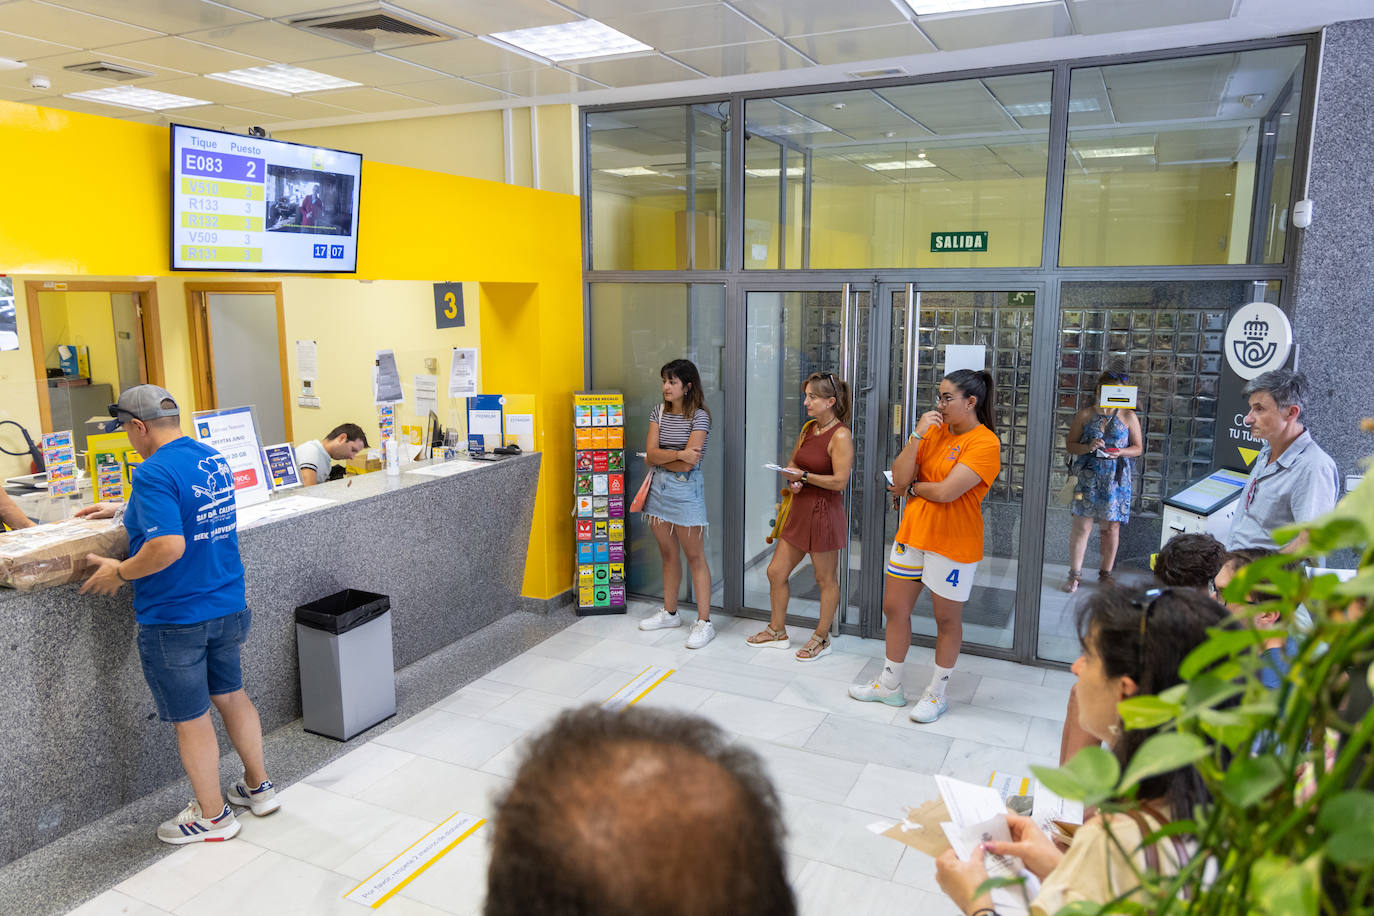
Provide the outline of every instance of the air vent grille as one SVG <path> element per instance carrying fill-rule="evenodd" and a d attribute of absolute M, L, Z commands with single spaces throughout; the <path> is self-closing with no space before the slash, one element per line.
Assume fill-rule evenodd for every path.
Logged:
<path fill-rule="evenodd" d="M 93 61 L 85 63 L 69 65 L 63 68 L 68 71 L 81 73 L 99 78 L 122 82 L 153 76 L 153 73 L 105 61 Z"/>
<path fill-rule="evenodd" d="M 447 40 L 455 36 L 439 30 L 432 24 L 418 18 L 403 15 L 383 3 L 372 8 L 331 15 L 315 14 L 290 21 L 290 25 L 308 32 L 345 42 L 369 50 L 377 51 Z"/>
<path fill-rule="evenodd" d="M 877 79 L 904 75 L 908 72 L 903 68 L 898 66 L 897 67 L 875 68 L 875 69 L 851 71 L 846 75 L 856 79 Z"/>

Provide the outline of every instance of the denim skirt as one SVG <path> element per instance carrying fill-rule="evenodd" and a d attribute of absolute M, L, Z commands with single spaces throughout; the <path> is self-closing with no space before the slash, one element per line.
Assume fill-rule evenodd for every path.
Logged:
<path fill-rule="evenodd" d="M 698 466 L 689 471 L 683 472 L 668 471 L 661 468 L 655 469 L 644 511 L 647 516 L 681 527 L 695 527 L 707 525 L 704 476 Z"/>

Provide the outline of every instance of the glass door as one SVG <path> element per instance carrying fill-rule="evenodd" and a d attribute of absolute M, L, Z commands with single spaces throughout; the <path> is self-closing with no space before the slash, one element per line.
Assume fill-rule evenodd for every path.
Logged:
<path fill-rule="evenodd" d="M 939 383 L 949 369 L 949 358 L 981 357 L 994 382 L 996 431 L 1002 443 L 1002 470 L 983 502 L 984 558 L 978 567 L 973 592 L 963 610 L 964 642 L 1003 653 L 1024 649 L 1016 644 L 1017 601 L 1022 510 L 1030 406 L 1032 337 L 1036 294 L 1035 290 L 991 291 L 916 291 L 913 285 L 879 287 L 879 297 L 888 313 L 887 400 L 882 425 L 883 467 L 890 467 L 921 414 L 935 407 Z M 921 594 L 912 617 L 913 635 L 933 639 L 936 632 L 929 596 Z M 902 506 L 892 509 L 889 501 L 883 524 L 884 546 L 890 545 L 896 534 Z M 881 607 L 873 606 L 863 624 L 866 634 L 882 632 Z M 981 348 L 954 354 L 947 349 L 950 345 Z"/>
<path fill-rule="evenodd" d="M 830 373 L 847 381 L 853 394 L 853 410 L 849 423 L 856 445 L 855 466 L 845 496 L 850 547 L 841 551 L 839 570 L 841 601 L 835 623 L 858 627 L 862 577 L 861 549 L 865 502 L 873 472 L 867 465 L 863 446 L 871 421 L 872 368 L 869 352 L 872 335 L 871 288 L 788 290 L 751 290 L 745 292 L 745 441 L 743 465 L 743 610 L 751 616 L 767 617 L 771 593 L 766 571 L 775 547 L 767 542 L 786 479 L 765 464 L 786 465 L 807 416 L 802 393 L 804 380 L 812 373 Z M 820 593 L 809 557 L 789 577 L 788 623 L 814 626 L 819 619 Z"/>

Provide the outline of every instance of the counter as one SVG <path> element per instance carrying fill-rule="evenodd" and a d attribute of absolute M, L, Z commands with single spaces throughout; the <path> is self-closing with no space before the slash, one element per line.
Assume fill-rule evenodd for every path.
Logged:
<path fill-rule="evenodd" d="M 293 614 L 295 607 L 345 588 L 370 590 L 391 596 L 394 664 L 401 668 L 526 605 L 520 594 L 541 456 L 532 454 L 491 462 L 459 460 L 437 467 L 447 476 L 426 476 L 423 462 L 395 478 L 376 472 L 276 495 L 268 509 L 300 504 L 300 497 L 328 501 L 282 516 L 250 506 L 239 536 L 253 625 L 243 653 L 245 687 L 258 707 L 266 733 L 301 716 Z M 0 863 L 7 862 L 141 796 L 183 778 L 172 726 L 159 722 L 139 664 L 129 589 L 111 597 L 79 596 L 75 584 L 31 592 L 0 589 L 0 699 Z M 231 750 L 216 714 L 222 752 Z"/>

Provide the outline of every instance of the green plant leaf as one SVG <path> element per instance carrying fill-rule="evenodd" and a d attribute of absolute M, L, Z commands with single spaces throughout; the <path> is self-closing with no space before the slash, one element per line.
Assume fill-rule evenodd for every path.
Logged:
<path fill-rule="evenodd" d="M 1011 886 L 1024 886 L 1026 878 L 1023 875 L 1018 877 L 1003 877 L 989 878 L 982 882 L 974 891 L 974 897 L 978 897 L 991 892 L 994 889 Z"/>
<path fill-rule="evenodd" d="M 1312 916 L 1318 912 L 1318 870 L 1320 853 L 1315 853 L 1300 864 L 1276 854 L 1267 854 L 1255 862 L 1252 868 L 1248 894 L 1254 912 L 1266 913 L 1274 916 Z"/>
<path fill-rule="evenodd" d="M 1033 774 L 1050 790 L 1067 799 L 1080 800 L 1089 805 L 1097 804 L 1112 794 L 1121 770 L 1114 755 L 1099 747 L 1089 747 L 1081 750 L 1063 766 L 1057 769 L 1035 766 L 1031 767 Z"/>
<path fill-rule="evenodd" d="M 1322 829 L 1333 833 L 1346 828 L 1360 826 L 1374 828 L 1374 792 L 1362 790 L 1351 790 L 1334 795 L 1322 804 L 1318 819 L 1318 826 Z"/>
<path fill-rule="evenodd" d="M 1199 736 L 1191 734 L 1167 733 L 1152 736 L 1136 751 L 1119 786 L 1119 791 L 1124 792 L 1146 778 L 1180 768 L 1191 764 L 1210 753 L 1208 746 Z"/>
<path fill-rule="evenodd" d="M 1179 683 L 1159 692 L 1157 695 L 1159 699 L 1165 702 L 1176 704 L 1181 704 L 1188 688 L 1186 683 Z"/>
<path fill-rule="evenodd" d="M 1374 825 L 1366 824 L 1344 828 L 1331 835 L 1326 841 L 1325 849 L 1328 859 L 1342 865 L 1363 868 L 1374 866 Z"/>
<path fill-rule="evenodd" d="M 1126 729 L 1138 729 L 1155 727 L 1170 721 L 1178 715 L 1182 707 L 1177 703 L 1166 701 L 1155 695 L 1147 695 L 1128 698 L 1118 703 L 1117 708 Z"/>
<path fill-rule="evenodd" d="M 1202 673 L 1190 680 L 1185 703 L 1187 708 L 1192 709 L 1212 707 L 1243 692 L 1243 686 L 1227 680 L 1223 680 L 1210 673 Z"/>
<path fill-rule="evenodd" d="M 1179 676 L 1186 681 L 1192 681 L 1197 674 L 1223 658 L 1229 658 L 1256 646 L 1256 638 L 1252 630 L 1226 630 L 1212 629 L 1209 638 L 1190 652 L 1185 658 L 1179 668 Z"/>
<path fill-rule="evenodd" d="M 1249 808 L 1265 798 L 1284 781 L 1284 771 L 1276 758 L 1268 756 L 1260 757 L 1242 757 L 1235 760 L 1226 772 L 1221 785 L 1221 790 L 1226 799 L 1238 808 Z"/>

